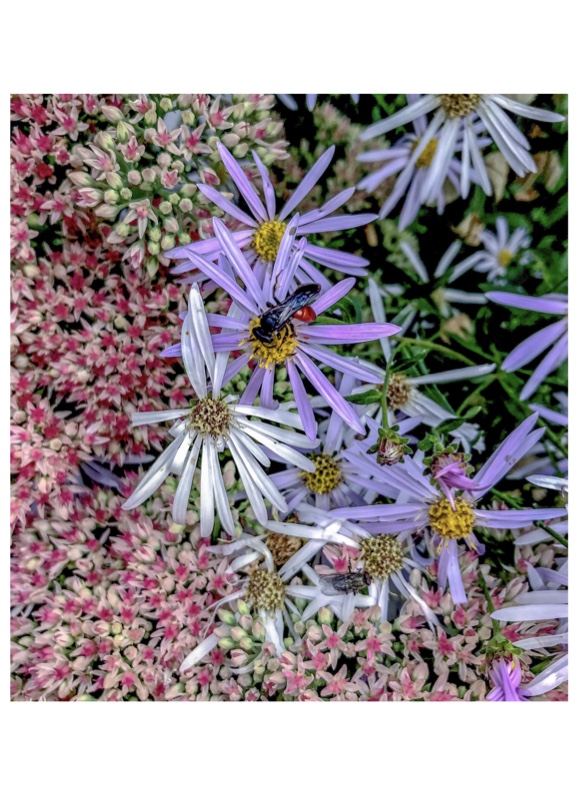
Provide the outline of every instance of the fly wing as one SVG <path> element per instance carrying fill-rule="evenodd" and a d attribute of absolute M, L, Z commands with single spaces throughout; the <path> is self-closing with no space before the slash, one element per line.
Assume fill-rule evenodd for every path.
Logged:
<path fill-rule="evenodd" d="M 328 595 L 345 594 L 349 591 L 348 580 L 347 582 L 348 576 L 345 574 L 331 574 L 320 576 L 320 584 L 321 592 Z"/>

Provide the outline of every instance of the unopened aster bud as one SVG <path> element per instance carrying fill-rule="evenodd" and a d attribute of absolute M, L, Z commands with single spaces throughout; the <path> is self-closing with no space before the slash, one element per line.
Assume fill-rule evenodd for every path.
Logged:
<path fill-rule="evenodd" d="M 102 113 L 107 120 L 113 123 L 122 121 L 125 117 L 121 110 L 115 106 L 110 106 L 106 105 L 101 108 Z"/>
<path fill-rule="evenodd" d="M 106 181 L 109 187 L 116 190 L 120 190 L 124 184 L 122 179 L 118 173 L 114 172 L 106 172 L 105 177 Z"/>
<path fill-rule="evenodd" d="M 175 247 L 175 239 L 173 235 L 165 235 L 161 241 L 161 247 L 163 251 L 168 251 Z"/>
<path fill-rule="evenodd" d="M 380 465 L 384 465 L 391 466 L 403 461 L 405 450 L 405 444 L 399 439 L 392 437 L 382 437 L 377 453 L 377 463 Z"/>
<path fill-rule="evenodd" d="M 240 159 L 246 156 L 249 148 L 248 143 L 245 142 L 241 143 L 232 150 L 232 153 L 235 158 Z"/>
<path fill-rule="evenodd" d="M 145 182 L 150 183 L 154 182 L 156 178 L 156 172 L 151 168 L 145 168 L 142 172 L 142 177 Z"/>
<path fill-rule="evenodd" d="M 100 131 L 95 137 L 95 144 L 105 151 L 112 150 L 115 148 L 115 142 L 113 138 L 109 133 L 104 131 Z"/>
<path fill-rule="evenodd" d="M 117 126 L 117 138 L 120 143 L 126 143 L 129 139 L 131 132 L 131 127 L 124 121 L 120 121 Z"/>
<path fill-rule="evenodd" d="M 110 220 L 114 219 L 120 210 L 120 208 L 113 206 L 109 204 L 102 204 L 96 208 L 95 213 L 98 217 Z"/>
<path fill-rule="evenodd" d="M 125 201 L 129 201 L 132 197 L 132 192 L 129 188 L 125 187 L 123 187 L 120 191 L 120 197 Z"/>
<path fill-rule="evenodd" d="M 79 172 L 74 172 L 68 173 L 67 178 L 75 185 L 79 187 L 88 187 L 96 184 L 94 180 L 90 177 L 88 173 L 81 171 Z"/>
<path fill-rule="evenodd" d="M 179 203 L 179 207 L 182 212 L 187 213 L 191 211 L 193 206 L 191 200 L 187 198 L 183 198 Z"/>
<path fill-rule="evenodd" d="M 158 208 L 161 214 L 168 215 L 172 212 L 172 206 L 169 201 L 163 201 Z"/>
<path fill-rule="evenodd" d="M 142 176 L 139 172 L 135 170 L 131 170 L 128 174 L 127 178 L 130 184 L 136 186 L 140 184 L 142 180 Z"/>

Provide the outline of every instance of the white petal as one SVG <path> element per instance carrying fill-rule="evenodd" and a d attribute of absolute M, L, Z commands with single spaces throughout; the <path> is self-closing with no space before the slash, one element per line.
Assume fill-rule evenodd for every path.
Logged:
<path fill-rule="evenodd" d="M 212 441 L 206 438 L 203 442 L 201 473 L 201 490 L 200 519 L 201 537 L 209 537 L 213 531 L 214 523 L 214 496 L 213 487 L 211 479 L 211 469 L 208 458 L 209 451 L 207 447 Z"/>
<path fill-rule="evenodd" d="M 197 436 L 193 446 L 190 451 L 181 476 L 174 499 L 172 515 L 173 520 L 176 524 L 183 525 L 185 524 L 192 483 L 197 463 L 202 440 L 201 436 Z"/>
<path fill-rule="evenodd" d="M 136 489 L 126 502 L 122 506 L 123 509 L 128 510 L 135 508 L 144 502 L 164 481 L 169 474 L 172 463 L 184 439 L 180 434 L 164 451 L 152 466 L 143 478 Z"/>
<path fill-rule="evenodd" d="M 179 669 L 181 673 L 194 666 L 214 649 L 217 645 L 220 638 L 214 633 L 202 641 L 183 661 Z"/>

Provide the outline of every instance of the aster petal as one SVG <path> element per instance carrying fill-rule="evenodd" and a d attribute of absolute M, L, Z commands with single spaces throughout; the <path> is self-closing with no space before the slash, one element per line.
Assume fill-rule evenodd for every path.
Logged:
<path fill-rule="evenodd" d="M 364 434 L 365 430 L 351 404 L 348 403 L 313 362 L 300 349 L 294 358 L 295 363 L 303 372 L 317 391 L 323 396 L 331 407 L 360 434 Z"/>
<path fill-rule="evenodd" d="M 332 325 L 328 324 L 308 325 L 299 326 L 299 337 L 326 344 L 351 344 L 360 342 L 373 341 L 390 336 L 401 331 L 400 327 L 391 323 L 375 323 L 341 324 Z"/>
<path fill-rule="evenodd" d="M 437 278 L 443 275 L 452 263 L 459 252 L 462 245 L 462 243 L 457 240 L 452 243 L 443 255 L 440 260 L 434 273 L 434 277 Z"/>
<path fill-rule="evenodd" d="M 246 435 L 249 435 L 264 446 L 277 454 L 287 463 L 295 465 L 304 470 L 314 472 L 316 467 L 313 461 L 304 455 L 288 446 L 284 443 L 278 441 L 256 428 L 253 422 L 243 422 L 242 426 Z M 284 432 L 287 437 L 295 434 L 285 430 Z M 293 443 L 296 441 L 293 436 Z M 280 433 L 284 431 L 276 430 Z"/>
<path fill-rule="evenodd" d="M 405 242 L 403 240 L 400 244 L 401 249 L 411 264 L 417 274 L 425 284 L 429 282 L 429 275 L 422 261 L 413 248 Z"/>
<path fill-rule="evenodd" d="M 162 453 L 148 471 L 138 485 L 132 494 L 122 506 L 123 510 L 130 510 L 138 506 L 148 499 L 150 495 L 155 492 L 168 476 L 175 457 L 180 447 L 184 440 L 184 435 L 180 434 Z"/>
<path fill-rule="evenodd" d="M 247 450 L 246 437 L 232 429 L 229 441 L 232 452 L 233 445 L 236 453 L 236 459 L 241 459 L 247 474 L 256 485 L 261 493 L 270 501 L 270 503 L 282 512 L 286 511 L 287 507 L 286 501 L 270 479 L 263 471 Z M 265 523 L 268 517 L 265 509 L 263 514 L 259 504 L 257 509 L 251 500 L 251 505 L 255 511 L 257 518 L 261 523 Z M 245 479 L 241 473 L 241 478 L 249 496 L 249 501 L 251 498 L 249 488 Z"/>
<path fill-rule="evenodd" d="M 299 224 L 299 234 L 308 232 L 305 228 L 309 222 L 317 221 L 340 208 L 351 198 L 355 191 L 356 187 L 352 187 L 339 193 L 324 204 L 319 208 L 311 211 L 301 216 Z"/>
<path fill-rule="evenodd" d="M 500 445 L 475 475 L 472 480 L 477 484 L 486 484 L 488 490 L 491 487 L 503 476 L 512 455 L 515 455 L 519 446 L 535 425 L 538 419 L 538 414 L 532 414 L 519 425 Z"/>
<path fill-rule="evenodd" d="M 255 218 L 259 219 L 264 222 L 267 218 L 265 209 L 256 191 L 237 161 L 220 142 L 217 142 L 217 148 L 221 156 L 222 161 L 235 184 L 251 209 Z"/>
<path fill-rule="evenodd" d="M 333 157 L 335 150 L 335 146 L 331 146 L 317 161 L 303 179 L 298 187 L 283 208 L 279 215 L 279 220 L 283 221 L 298 205 L 308 194 L 316 184 L 329 165 Z"/>
<path fill-rule="evenodd" d="M 276 201 L 274 188 L 271 182 L 267 168 L 263 164 L 255 150 L 253 148 L 252 155 L 261 176 L 265 196 L 268 215 L 268 219 L 272 221 L 276 213 Z"/>
<path fill-rule="evenodd" d="M 222 266 L 213 263 L 192 253 L 188 252 L 187 254 L 192 262 L 196 264 L 200 270 L 213 279 L 218 286 L 225 290 L 241 308 L 249 314 L 254 315 L 259 313 L 258 307 L 248 292 L 240 287 L 233 278 L 226 273 Z"/>
<path fill-rule="evenodd" d="M 183 468 L 173 502 L 172 517 L 175 524 L 183 525 L 186 523 L 186 514 L 188 507 L 193 479 L 196 468 L 202 439 L 198 434 L 189 452 Z"/>
<path fill-rule="evenodd" d="M 568 604 L 539 604 L 515 606 L 499 609 L 492 613 L 492 617 L 500 621 L 515 622 L 563 619 L 568 618 Z"/>
<path fill-rule="evenodd" d="M 568 680 L 569 669 L 568 662 L 568 654 L 564 656 L 551 664 L 524 688 L 523 692 L 530 696 L 539 696 L 557 687 Z"/>
<path fill-rule="evenodd" d="M 520 116 L 534 120 L 554 123 L 564 121 L 565 117 L 558 113 L 538 108 L 522 103 L 516 101 L 503 95 L 497 94 L 492 94 L 490 99 L 505 109 Z"/>
<path fill-rule="evenodd" d="M 361 132 L 359 139 L 365 141 L 395 129 L 400 126 L 404 126 L 419 117 L 424 116 L 431 111 L 439 107 L 440 101 L 439 96 L 434 94 L 429 94 L 422 97 L 412 104 L 409 104 L 401 110 L 386 118 L 371 125 Z"/>
<path fill-rule="evenodd" d="M 354 287 L 356 280 L 355 278 L 347 278 L 342 281 L 331 288 L 314 303 L 312 307 L 317 316 L 319 315 L 338 302 L 343 297 Z"/>
<path fill-rule="evenodd" d="M 144 412 L 144 411 L 131 414 L 131 422 L 133 427 L 141 426 L 151 424 L 167 421 L 183 417 L 189 413 L 189 408 L 184 409 L 180 409 Z"/>
<path fill-rule="evenodd" d="M 351 272 L 356 275 L 360 269 L 369 264 L 368 260 L 356 255 L 342 251 L 329 248 L 324 248 L 314 245 L 307 241 L 304 254 L 313 261 L 323 265 L 328 266 L 346 273 Z"/>
<path fill-rule="evenodd" d="M 379 385 L 383 383 L 385 373 L 373 364 L 359 362 L 357 358 L 341 356 L 319 345 L 306 344 L 302 341 L 299 345 L 299 353 L 305 354 L 336 370 L 352 376 L 363 382 L 371 383 Z"/>
<path fill-rule="evenodd" d="M 378 219 L 378 215 L 371 213 L 359 213 L 357 214 L 344 214 L 331 218 L 327 218 L 310 223 L 306 226 L 306 230 L 301 233 L 311 234 L 350 229 L 360 227 L 358 226 L 366 225 Z"/>
<path fill-rule="evenodd" d="M 218 218 L 213 218 L 213 225 L 215 234 L 220 243 L 222 250 L 254 299 L 260 305 L 263 301 L 263 297 L 261 288 L 251 268 L 232 235 L 223 222 Z"/>
<path fill-rule="evenodd" d="M 567 510 L 560 508 L 552 508 L 534 509 L 529 508 L 517 510 L 473 510 L 480 524 L 494 528 L 521 528 L 532 525 L 535 521 L 542 520 L 550 520 L 565 517 Z"/>
<path fill-rule="evenodd" d="M 505 292 L 491 291 L 486 293 L 487 298 L 499 304 L 515 308 L 526 310 L 563 315 L 567 314 L 568 307 L 567 300 L 564 296 L 559 296 L 547 295 L 539 297 L 535 297 Z"/>
<path fill-rule="evenodd" d="M 193 651 L 189 653 L 179 667 L 179 672 L 183 673 L 190 668 L 195 666 L 213 650 L 218 644 L 220 637 L 213 633 L 197 645 Z"/>
<path fill-rule="evenodd" d="M 451 382 L 459 380 L 469 380 L 476 377 L 480 377 L 490 373 L 496 368 L 496 364 L 486 364 L 484 365 L 474 366 L 414 377 L 411 377 L 411 383 L 417 385 Z"/>
<path fill-rule="evenodd" d="M 520 395 L 521 400 L 527 399 L 536 391 L 538 387 L 549 374 L 557 369 L 568 358 L 568 334 L 566 333 L 558 341 L 537 367 L 523 388 Z"/>
<path fill-rule="evenodd" d="M 297 406 L 307 437 L 312 440 L 316 438 L 317 430 L 317 423 L 309 399 L 308 395 L 302 382 L 300 375 L 293 362 L 290 359 L 286 364 L 287 371 Z"/>
<path fill-rule="evenodd" d="M 230 216 L 253 228 L 258 228 L 257 222 L 229 200 L 224 197 L 222 193 L 210 186 L 199 183 L 198 186 L 199 191 L 213 202 L 217 206 Z M 213 225 L 215 219 L 213 217 Z"/>
<path fill-rule="evenodd" d="M 560 338 L 567 329 L 567 321 L 563 319 L 533 334 L 514 348 L 505 359 L 502 363 L 501 368 L 507 372 L 512 372 L 523 367 L 531 361 L 547 348 Z"/>
<path fill-rule="evenodd" d="M 235 526 L 224 482 L 216 448 L 211 444 L 209 447 L 209 457 L 208 461 L 214 494 L 216 510 L 222 525 L 227 533 L 234 536 L 235 532 Z M 205 457 L 203 463 L 207 462 Z"/>

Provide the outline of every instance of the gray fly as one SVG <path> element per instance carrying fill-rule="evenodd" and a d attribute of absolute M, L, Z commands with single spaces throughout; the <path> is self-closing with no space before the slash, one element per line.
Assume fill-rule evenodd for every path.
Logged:
<path fill-rule="evenodd" d="M 356 594 L 372 583 L 371 576 L 365 571 L 349 571 L 348 573 L 340 574 L 330 574 L 320 576 L 320 587 L 323 594 L 332 595 L 348 594 L 351 593 Z"/>

